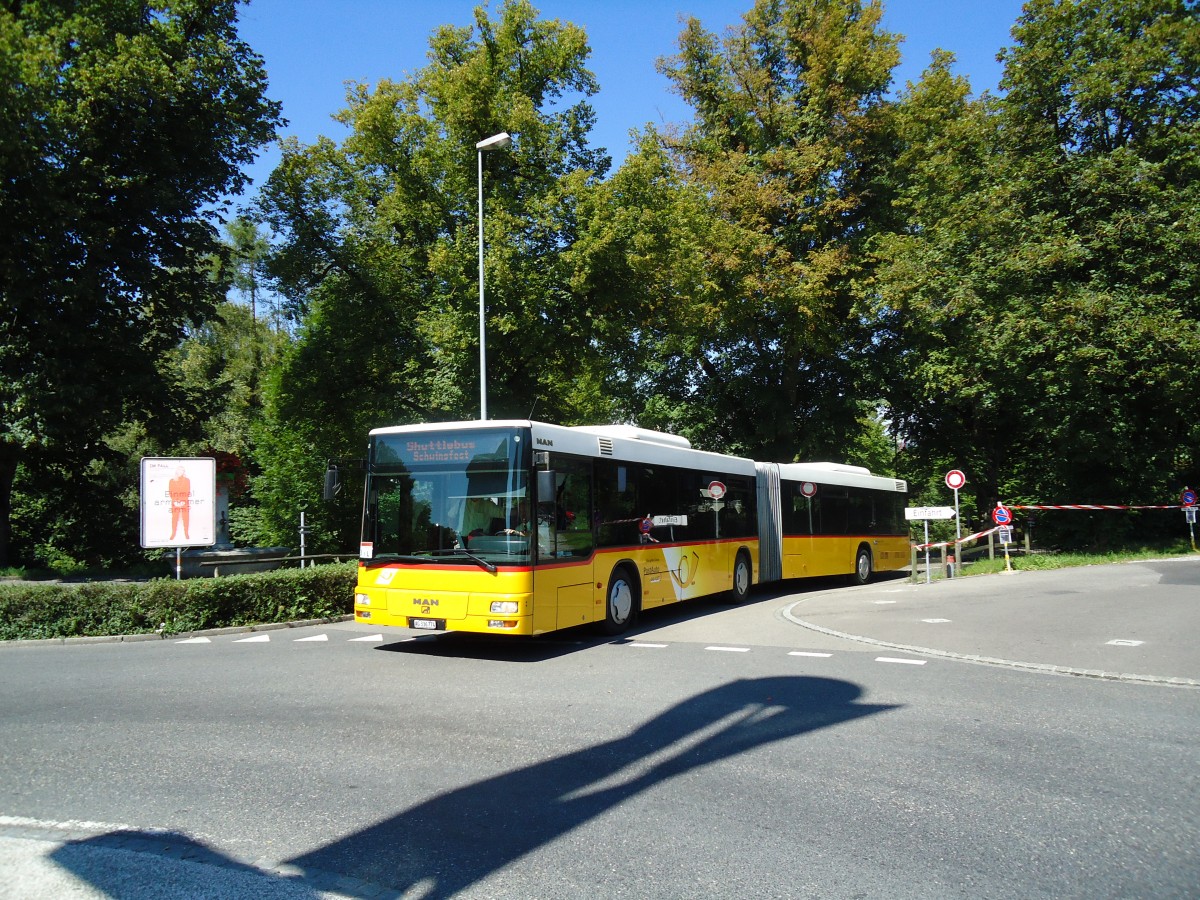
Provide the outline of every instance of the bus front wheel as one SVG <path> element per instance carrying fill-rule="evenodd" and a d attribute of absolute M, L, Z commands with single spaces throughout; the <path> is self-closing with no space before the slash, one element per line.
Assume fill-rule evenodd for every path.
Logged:
<path fill-rule="evenodd" d="M 606 616 L 602 627 L 606 634 L 615 635 L 622 633 L 630 626 L 636 614 L 636 582 L 624 566 L 619 566 L 613 570 L 608 583 L 606 601 Z"/>
<path fill-rule="evenodd" d="M 863 545 L 857 550 L 855 565 L 852 579 L 856 585 L 864 585 L 870 582 L 872 576 L 873 564 L 870 550 L 867 546 Z"/>

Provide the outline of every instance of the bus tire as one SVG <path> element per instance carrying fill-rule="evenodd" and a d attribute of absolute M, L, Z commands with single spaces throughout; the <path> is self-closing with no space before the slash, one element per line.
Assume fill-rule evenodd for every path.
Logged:
<path fill-rule="evenodd" d="M 636 616 L 637 610 L 638 582 L 626 565 L 617 565 L 610 576 L 606 590 L 604 632 L 609 635 L 620 635 L 629 628 Z"/>
<path fill-rule="evenodd" d="M 853 582 L 858 585 L 864 585 L 870 582 L 873 572 L 873 566 L 872 555 L 869 547 L 864 544 L 859 546 L 856 555 L 854 569 L 851 577 Z"/>
<path fill-rule="evenodd" d="M 733 604 L 742 604 L 749 598 L 753 575 L 752 563 L 749 554 L 744 550 L 739 550 L 736 556 L 733 569 L 732 586 L 730 593 L 730 599 Z"/>

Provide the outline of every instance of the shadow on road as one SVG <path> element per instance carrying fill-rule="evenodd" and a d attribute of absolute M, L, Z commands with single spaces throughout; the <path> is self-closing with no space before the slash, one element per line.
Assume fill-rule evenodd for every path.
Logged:
<path fill-rule="evenodd" d="M 614 641 L 613 637 L 602 635 L 594 625 L 581 625 L 544 635 L 528 637 L 451 632 L 410 637 L 384 643 L 374 649 L 382 652 L 514 663 L 533 663 L 546 661 Z M 672 625 L 724 614 L 735 608 L 721 594 L 658 607 L 640 613 L 634 625 L 617 643 L 636 639 L 639 635 Z M 790 580 L 755 587 L 747 604 L 768 603 L 783 598 L 838 589 L 847 585 L 845 577 L 828 577 Z M 874 580 L 879 584 L 902 581 L 908 577 L 907 572 L 895 573 L 877 573 Z"/>
<path fill-rule="evenodd" d="M 738 680 L 691 697 L 653 717 L 627 735 L 494 776 L 439 795 L 374 825 L 288 861 L 305 875 L 278 877 L 294 888 L 317 887 L 307 873 L 337 873 L 361 883 L 382 886 L 428 898 L 448 898 L 645 791 L 682 774 L 763 746 L 895 708 L 859 702 L 861 690 L 852 683 L 832 679 L 796 676 Z M 81 871 L 81 848 L 110 837 L 105 835 L 63 846 L 51 858 L 107 892 L 112 886 L 97 882 L 97 872 Z M 377 793 L 377 802 L 386 807 L 389 798 Z M 403 807 L 404 795 L 392 798 L 396 807 Z M 112 896 L 132 896 L 126 892 L 112 892 Z M 220 854 L 201 847 L 202 854 Z"/>

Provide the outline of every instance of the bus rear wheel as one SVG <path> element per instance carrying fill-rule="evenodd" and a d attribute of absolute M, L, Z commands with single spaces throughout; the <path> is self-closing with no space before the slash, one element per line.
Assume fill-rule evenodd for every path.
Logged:
<path fill-rule="evenodd" d="M 733 572 L 733 584 L 730 594 L 730 598 L 733 603 L 738 604 L 745 602 L 749 597 L 752 580 L 752 565 L 749 555 L 744 551 L 739 551 L 736 557 Z"/>
<path fill-rule="evenodd" d="M 870 582 L 872 576 L 873 566 L 872 558 L 870 550 L 867 546 L 863 545 L 857 550 L 855 565 L 852 579 L 855 584 L 864 585 Z"/>
<path fill-rule="evenodd" d="M 636 613 L 636 582 L 625 566 L 618 566 L 613 571 L 608 583 L 605 608 L 607 613 L 602 627 L 606 634 L 615 635 L 621 634 L 631 625 Z"/>

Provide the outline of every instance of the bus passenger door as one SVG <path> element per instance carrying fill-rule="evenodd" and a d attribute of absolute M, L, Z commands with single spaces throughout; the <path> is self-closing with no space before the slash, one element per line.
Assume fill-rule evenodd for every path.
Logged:
<path fill-rule="evenodd" d="M 538 613 L 539 609 L 551 606 L 556 610 L 553 627 L 561 629 L 594 621 L 593 556 L 595 539 L 592 518 L 592 485 L 591 460 L 551 454 L 551 473 L 542 473 L 539 479 L 537 559 L 534 575 L 535 597 L 535 618 L 539 623 L 549 619 L 549 614 Z M 553 488 L 548 477 L 553 474 Z"/>

